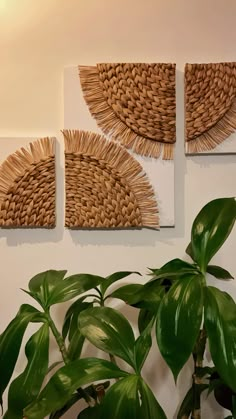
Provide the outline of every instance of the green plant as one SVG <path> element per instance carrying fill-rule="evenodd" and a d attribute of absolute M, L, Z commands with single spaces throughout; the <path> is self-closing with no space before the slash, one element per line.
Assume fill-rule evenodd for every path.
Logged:
<path fill-rule="evenodd" d="M 27 292 L 40 306 L 40 310 L 28 304 L 23 305 L 15 317 L 0 337 L 0 394 L 1 398 L 9 382 L 8 407 L 3 419 L 42 419 L 49 414 L 51 419 L 59 418 L 82 397 L 89 406 L 79 414 L 78 419 L 102 419 L 106 417 L 141 419 L 163 419 L 167 417 L 142 376 L 142 368 L 148 356 L 152 341 L 152 329 L 156 329 L 156 339 L 161 353 L 171 370 L 176 381 L 180 371 L 191 355 L 194 361 L 193 382 L 178 412 L 178 418 L 200 418 L 200 395 L 203 390 L 214 391 L 217 400 L 222 403 L 222 395 L 227 393 L 228 401 L 227 406 L 235 419 L 236 363 L 236 304 L 228 294 L 207 284 L 207 272 L 223 279 L 233 278 L 225 269 L 208 264 L 232 230 L 236 217 L 236 202 L 234 198 L 222 198 L 211 202 L 202 209 L 194 221 L 192 228 L 191 242 L 186 251 L 194 262 L 189 263 L 179 259 L 172 260 L 159 269 L 151 269 L 151 279 L 145 284 L 127 284 L 110 292 L 110 286 L 134 272 L 117 272 L 105 278 L 82 273 L 65 278 L 66 271 L 49 271 L 38 274 L 30 280 Z M 135 338 L 131 325 L 121 313 L 107 305 L 110 299 L 119 298 L 139 310 L 139 336 Z M 26 328 L 30 322 L 41 323 L 39 327 L 24 347 L 27 359 L 26 369 L 16 378 L 11 380 Z M 55 325 L 50 310 L 53 305 L 62 303 L 77 298 L 67 310 L 61 332 Z M 107 354 L 110 360 L 80 357 L 85 339 Z M 55 338 L 62 358 L 55 364 L 49 366 L 50 334 Z M 208 339 L 214 367 L 203 366 L 205 347 Z M 125 361 L 129 368 L 120 368 L 117 364 L 117 358 Z M 48 374 L 52 375 L 46 385 L 44 381 Z"/>

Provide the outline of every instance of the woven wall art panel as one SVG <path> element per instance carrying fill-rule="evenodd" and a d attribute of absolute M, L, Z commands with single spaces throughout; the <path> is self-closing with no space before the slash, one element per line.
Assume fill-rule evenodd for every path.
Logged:
<path fill-rule="evenodd" d="M 176 110 L 175 87 L 175 64 L 120 63 L 116 64 L 105 63 L 94 66 L 79 66 L 80 81 L 85 100 L 93 117 L 104 133 L 119 141 L 128 148 L 132 148 L 136 153 L 157 158 L 162 154 L 162 159 L 173 159 L 174 146 L 176 139 L 176 129 L 175 120 Z"/>
<path fill-rule="evenodd" d="M 51 228 L 55 227 L 55 162 L 54 139 L 50 138 L 43 138 L 30 143 L 29 147 L 19 149 L 14 153 L 8 156 L 6 160 L 0 165 L 0 227 L 6 227 L 10 228 L 21 227 L 40 227 Z"/>
<path fill-rule="evenodd" d="M 209 151 L 214 149 L 236 131 L 236 63 L 231 63 L 197 64 L 186 64 L 185 71 L 185 107 L 186 151 L 190 153 L 199 153 Z"/>
<path fill-rule="evenodd" d="M 65 168 L 66 190 L 65 226 L 71 228 L 109 228 L 148 227 L 159 228 L 159 223 L 157 205 L 153 190 L 141 166 L 124 148 L 100 135 L 95 133 L 84 131 L 64 131 L 65 147 Z"/>

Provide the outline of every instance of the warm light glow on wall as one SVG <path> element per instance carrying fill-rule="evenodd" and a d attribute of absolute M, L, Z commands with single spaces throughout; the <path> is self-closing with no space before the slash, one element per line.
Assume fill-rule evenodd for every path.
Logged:
<path fill-rule="evenodd" d="M 0 10 L 4 9 L 6 5 L 6 0 L 0 0 Z"/>

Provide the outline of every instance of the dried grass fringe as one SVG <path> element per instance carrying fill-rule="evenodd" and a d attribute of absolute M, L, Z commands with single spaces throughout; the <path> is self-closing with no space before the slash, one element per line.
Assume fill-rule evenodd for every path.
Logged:
<path fill-rule="evenodd" d="M 70 131 L 65 129 L 63 133 L 65 141 L 65 153 L 73 153 L 91 156 L 100 161 L 104 161 L 107 165 L 115 169 L 126 182 L 135 196 L 142 216 L 142 225 L 145 227 L 159 228 L 159 220 L 157 204 L 154 191 L 141 165 L 122 147 L 118 144 L 108 140 L 105 137 L 95 133 L 79 130 Z"/>
<path fill-rule="evenodd" d="M 54 138 L 49 138 L 45 138 L 39 139 L 29 144 L 28 148 L 23 148 L 23 147 L 7 157 L 5 161 L 1 164 L 0 169 L 0 206 L 4 200 L 11 186 L 21 177 L 35 165 L 41 161 L 47 160 L 49 157 L 53 157 L 55 154 L 54 148 L 55 142 Z"/>
<path fill-rule="evenodd" d="M 190 141 L 186 141 L 187 153 L 194 154 L 212 150 L 225 141 L 231 134 L 235 132 L 236 128 L 236 97 L 232 103 L 231 107 L 225 114 L 214 126 L 204 133 L 194 139 Z"/>
<path fill-rule="evenodd" d="M 114 111 L 107 102 L 102 90 L 99 78 L 99 73 L 96 66 L 79 66 L 79 75 L 84 98 L 93 117 L 95 118 L 98 125 L 106 135 L 111 135 L 114 140 L 119 141 L 127 148 L 133 149 L 138 154 L 149 157 L 159 158 L 162 153 L 163 160 L 173 160 L 174 154 L 174 144 L 168 143 L 162 143 L 139 135 L 134 132 L 119 119 Z"/>

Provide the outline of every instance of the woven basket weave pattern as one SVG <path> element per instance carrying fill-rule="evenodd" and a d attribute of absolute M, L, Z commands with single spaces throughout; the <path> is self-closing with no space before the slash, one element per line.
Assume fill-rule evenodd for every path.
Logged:
<path fill-rule="evenodd" d="M 78 155 L 74 154 L 66 154 L 66 227 L 103 228 L 116 228 L 136 226 L 142 226 L 141 214 L 135 198 L 130 189 L 120 177 L 119 174 L 106 164 L 106 162 L 99 161 L 89 156 Z"/>
<path fill-rule="evenodd" d="M 104 96 L 118 117 L 130 128 L 135 132 L 140 135 L 157 141 L 171 143 L 175 143 L 175 67 L 171 64 L 98 64 L 99 75 Z"/>
<path fill-rule="evenodd" d="M 85 100 L 93 117 L 104 133 L 119 141 L 128 148 L 132 148 L 137 154 L 158 158 L 163 150 L 163 159 L 173 159 L 173 149 L 176 138 L 175 120 L 176 110 L 175 87 L 175 64 L 169 64 L 126 63 L 112 64 L 106 63 L 95 66 L 79 66 L 80 81 Z"/>
<path fill-rule="evenodd" d="M 55 167 L 54 156 L 31 166 L 33 167 L 21 177 L 17 178 L 10 188 L 4 200 L 1 205 L 0 218 L 0 225 L 6 227 L 27 227 L 51 227 L 55 226 Z"/>
<path fill-rule="evenodd" d="M 64 131 L 65 145 L 65 166 L 66 188 L 66 226 L 72 228 L 119 228 L 148 226 L 154 228 L 159 228 L 159 221 L 157 205 L 153 189 L 142 167 L 124 148 L 100 135 L 93 132 L 79 131 Z"/>
<path fill-rule="evenodd" d="M 236 63 L 220 63 L 218 64 L 187 64 L 185 70 L 185 90 L 186 112 L 186 141 L 191 141 L 198 137 L 202 134 L 207 132 L 219 122 L 227 113 L 232 108 L 236 93 Z"/>

